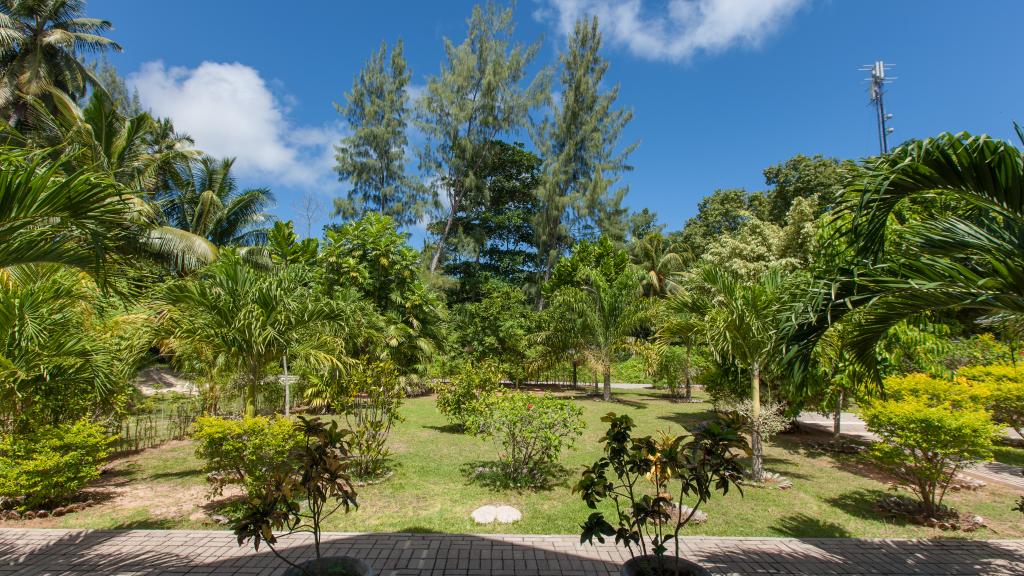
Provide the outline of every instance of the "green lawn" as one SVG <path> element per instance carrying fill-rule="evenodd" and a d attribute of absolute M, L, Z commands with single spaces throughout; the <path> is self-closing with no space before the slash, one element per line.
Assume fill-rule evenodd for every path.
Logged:
<path fill-rule="evenodd" d="M 570 471 L 554 488 L 544 491 L 499 491 L 471 480 L 473 470 L 496 457 L 491 443 L 451 431 L 430 397 L 407 400 L 403 408 L 404 421 L 396 427 L 391 440 L 395 456 L 395 473 L 387 482 L 360 488 L 358 512 L 333 517 L 326 526 L 333 531 L 369 531 L 510 532 L 556 534 L 574 533 L 589 511 L 569 490 L 576 471 L 600 456 L 601 416 L 611 410 L 631 413 L 642 433 L 675 432 L 709 417 L 708 404 L 679 404 L 668 401 L 660 391 L 618 392 L 618 402 L 610 404 L 591 398 L 579 398 L 588 427 L 574 449 L 565 453 L 562 462 Z M 808 536 L 1016 538 L 1024 536 L 1020 514 L 1010 511 L 1017 494 L 992 485 L 977 493 L 951 494 L 946 501 L 962 511 L 981 514 L 993 529 L 955 535 L 879 517 L 872 509 L 874 501 L 890 488 L 872 469 L 858 464 L 855 458 L 806 451 L 802 446 L 807 437 L 781 436 L 768 450 L 767 468 L 790 477 L 795 486 L 787 491 L 753 488 L 712 501 L 705 509 L 711 517 L 707 524 L 686 529 L 689 534 L 744 536 Z M 203 515 L 205 480 L 188 442 L 178 442 L 120 461 L 105 490 L 119 490 L 116 497 L 84 512 L 58 519 L 37 520 L 27 524 L 72 527 L 211 527 Z M 488 503 L 514 505 L 524 513 L 524 520 L 512 525 L 477 526 L 468 518 L 472 509 Z"/>

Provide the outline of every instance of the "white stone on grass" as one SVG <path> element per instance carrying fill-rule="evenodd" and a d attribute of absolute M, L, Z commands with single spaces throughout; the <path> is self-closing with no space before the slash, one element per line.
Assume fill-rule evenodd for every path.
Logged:
<path fill-rule="evenodd" d="M 487 524 L 497 522 L 506 524 L 518 521 L 522 518 L 521 512 L 510 506 L 504 505 L 500 506 L 486 505 L 475 509 L 471 514 L 472 519 L 479 524 Z"/>

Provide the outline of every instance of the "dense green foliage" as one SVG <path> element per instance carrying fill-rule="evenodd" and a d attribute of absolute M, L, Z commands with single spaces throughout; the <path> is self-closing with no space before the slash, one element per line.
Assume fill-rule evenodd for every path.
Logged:
<path fill-rule="evenodd" d="M 302 438 L 293 421 L 287 418 L 258 416 L 236 420 L 214 417 L 201 417 L 195 422 L 192 436 L 196 442 L 196 455 L 205 462 L 207 471 L 214 474 L 216 491 L 222 490 L 226 484 L 239 484 L 246 488 L 264 485 L 282 462 L 286 461 L 291 451 L 298 446 Z"/>
<path fill-rule="evenodd" d="M 21 507 L 31 509 L 44 505 L 59 504 L 76 493 L 90 481 L 98 478 L 112 439 L 101 425 L 82 420 L 73 423 L 42 427 L 27 434 L 6 436 L 0 444 L 0 497 L 15 498 Z"/>

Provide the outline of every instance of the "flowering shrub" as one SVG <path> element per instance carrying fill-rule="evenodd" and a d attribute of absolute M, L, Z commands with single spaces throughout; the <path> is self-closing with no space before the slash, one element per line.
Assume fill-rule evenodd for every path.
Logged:
<path fill-rule="evenodd" d="M 549 478 L 563 448 L 572 446 L 585 427 L 582 417 L 582 409 L 571 401 L 559 399 L 551 395 L 538 396 L 523 392 L 489 393 L 480 399 L 466 422 L 467 430 L 479 437 L 496 439 L 500 445 L 499 452 L 499 473 L 507 484 L 517 486 L 540 486 Z"/>

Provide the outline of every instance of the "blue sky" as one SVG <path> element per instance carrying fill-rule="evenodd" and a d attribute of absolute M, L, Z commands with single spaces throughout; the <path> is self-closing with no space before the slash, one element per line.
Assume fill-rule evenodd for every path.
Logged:
<path fill-rule="evenodd" d="M 650 207 L 670 229 L 679 228 L 704 196 L 721 187 L 764 188 L 762 169 L 798 153 L 857 158 L 877 152 L 875 128 L 861 65 L 880 59 L 896 63 L 886 105 L 895 116 L 893 141 L 963 130 L 1010 139 L 1014 120 L 1024 123 L 1024 75 L 1020 74 L 1019 24 L 1024 18 L 1024 1 L 880 0 L 521 0 L 516 7 L 519 37 L 525 42 L 544 39 L 537 66 L 553 63 L 565 42 L 565 29 L 578 13 L 604 14 L 605 56 L 612 63 L 606 80 L 621 85 L 620 103 L 636 114 L 622 141 L 641 143 L 631 158 L 635 170 L 622 179 L 631 188 L 626 203 L 635 209 Z M 403 39 L 416 87 L 438 72 L 443 57 L 442 37 L 461 42 L 472 2 L 453 1 L 293 2 L 183 0 L 158 2 L 91 0 L 86 12 L 114 22 L 112 35 L 126 50 L 109 58 L 140 91 L 144 104 L 195 136 L 201 149 L 235 157 L 242 184 L 270 186 L 278 198 L 277 215 L 295 219 L 301 197 L 316 198 L 326 212 L 312 230 L 326 222 L 331 197 L 345 193 L 332 172 L 332 146 L 346 129 L 331 103 L 342 99 L 363 62 L 382 40 Z"/>

